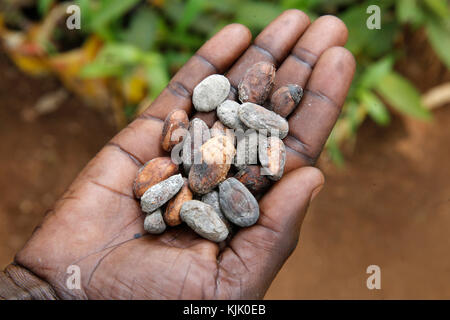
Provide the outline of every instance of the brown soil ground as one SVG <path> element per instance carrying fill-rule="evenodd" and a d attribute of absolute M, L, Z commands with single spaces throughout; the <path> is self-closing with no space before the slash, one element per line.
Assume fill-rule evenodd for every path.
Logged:
<path fill-rule="evenodd" d="M 107 118 L 83 105 L 80 101 L 73 97 L 68 98 L 63 107 L 52 113 L 33 120 L 32 109 L 36 102 L 42 95 L 60 88 L 59 83 L 51 79 L 32 79 L 20 73 L 4 55 L 0 54 L 0 190 L 0 269 L 4 268 L 12 259 L 15 252 L 22 246 L 33 230 L 56 199 L 60 196 L 83 167 L 115 132 L 114 128 L 105 119 Z"/>
<path fill-rule="evenodd" d="M 364 299 L 419 298 L 450 298 L 450 256 L 448 252 L 450 248 L 450 147 L 450 107 L 446 106 L 434 111 L 434 123 L 426 124 L 412 120 L 396 117 L 388 128 L 380 128 L 368 120 L 362 127 L 353 151 L 347 155 L 347 166 L 340 170 L 322 160 L 321 165 L 327 178 L 326 186 L 315 201 L 304 223 L 299 245 L 272 285 L 266 297 L 272 299 L 360 298 Z M 34 120 L 30 119 L 30 110 L 40 96 L 59 87 L 54 80 L 31 79 L 18 72 L 4 56 L 0 56 L 0 153 L 0 269 L 7 265 L 41 219 L 45 211 L 64 190 L 86 163 L 114 133 L 114 129 L 105 116 L 84 106 L 80 101 L 72 97 L 59 110 Z M 424 90 L 450 78 L 441 68 L 433 68 L 435 58 L 428 60 L 425 54 L 420 57 L 406 57 L 399 67 Z M 366 286 L 366 268 L 373 264 L 381 266 L 381 290 L 368 290 Z"/>

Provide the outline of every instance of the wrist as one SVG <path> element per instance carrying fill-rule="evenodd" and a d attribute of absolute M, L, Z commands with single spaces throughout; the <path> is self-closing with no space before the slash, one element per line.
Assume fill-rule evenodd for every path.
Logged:
<path fill-rule="evenodd" d="M 48 283 L 39 278 L 28 270 L 15 264 L 11 264 L 6 267 L 4 271 L 0 272 L 0 299 L 15 300 L 54 300 L 59 299 L 54 290 Z"/>

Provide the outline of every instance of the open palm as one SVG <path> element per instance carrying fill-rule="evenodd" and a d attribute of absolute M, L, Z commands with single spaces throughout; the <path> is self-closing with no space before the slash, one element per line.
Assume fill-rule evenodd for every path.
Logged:
<path fill-rule="evenodd" d="M 278 17 L 251 44 L 251 34 L 245 26 L 234 24 L 225 27 L 204 45 L 173 78 L 168 86 L 147 110 L 112 139 L 83 170 L 16 257 L 17 262 L 50 283 L 60 298 L 120 299 L 235 298 L 262 298 L 277 273 L 296 245 L 302 220 L 311 198 L 323 186 L 323 177 L 319 170 L 308 166 L 315 162 L 338 116 L 353 76 L 355 65 L 352 55 L 342 47 L 346 43 L 347 31 L 343 23 L 335 17 L 323 16 L 311 24 L 307 16 L 299 10 L 288 10 Z M 201 238 L 184 225 L 169 230 L 161 236 L 147 235 L 143 229 L 143 216 L 138 202 L 133 196 L 132 185 L 138 168 L 148 160 L 165 154 L 160 145 L 163 121 L 168 113 L 175 108 L 182 108 L 191 113 L 191 93 L 196 84 L 210 74 L 225 73 L 234 89 L 248 67 L 261 60 L 272 62 L 278 67 L 274 90 L 286 84 L 298 84 L 306 89 L 300 106 L 289 116 L 290 133 L 284 140 L 287 150 L 286 175 L 260 200 L 261 217 L 255 226 L 239 230 L 230 242 L 221 246 Z M 67 267 L 75 264 L 81 268 L 81 289 L 66 288 Z M 214 114 L 198 115 L 211 124 Z"/>

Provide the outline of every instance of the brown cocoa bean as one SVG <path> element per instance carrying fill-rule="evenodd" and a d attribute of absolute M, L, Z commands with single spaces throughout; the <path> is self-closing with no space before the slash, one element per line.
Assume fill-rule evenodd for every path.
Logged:
<path fill-rule="evenodd" d="M 243 227 L 247 227 L 255 224 L 259 217 L 259 206 L 257 201 L 248 189 L 238 180 L 232 177 L 227 179 L 219 185 L 219 196 L 220 206 L 222 211 L 229 221 L 237 225 Z"/>
<path fill-rule="evenodd" d="M 225 135 L 221 135 L 212 138 L 207 141 L 201 146 L 200 150 L 202 158 L 202 161 L 208 164 L 231 164 L 233 158 L 235 154 L 235 150 L 234 145 L 231 139 Z"/>
<path fill-rule="evenodd" d="M 234 177 L 247 187 L 252 194 L 256 196 L 260 195 L 270 187 L 271 183 L 270 179 L 266 176 L 261 174 L 261 167 L 257 165 L 251 165 L 253 166 L 248 166 L 238 172 Z"/>
<path fill-rule="evenodd" d="M 287 117 L 296 107 L 299 103 L 303 95 L 303 90 L 300 86 L 293 84 L 289 84 L 289 85 L 281 87 L 272 94 L 271 101 L 271 110 L 276 113 L 283 117 Z"/>
<path fill-rule="evenodd" d="M 169 157 L 159 157 L 153 159 L 149 161 L 140 168 L 138 172 L 133 186 L 133 190 L 136 197 L 140 199 L 147 189 L 156 184 L 164 180 L 177 173 L 178 173 L 178 165 L 174 164 Z"/>
<path fill-rule="evenodd" d="M 187 130 L 189 126 L 189 120 L 188 116 L 184 110 L 180 109 L 176 109 L 169 113 L 169 114 L 166 118 L 164 124 L 162 132 L 162 148 L 166 151 L 171 151 L 174 146 L 179 143 L 183 140 L 183 136 L 172 137 L 172 133 L 176 130 L 181 128 Z"/>
<path fill-rule="evenodd" d="M 274 65 L 268 62 L 261 61 L 255 64 L 247 70 L 241 81 L 238 86 L 239 98 L 241 102 L 250 102 L 262 105 L 268 97 L 269 94 L 272 89 L 275 76 L 275 69 Z"/>
<path fill-rule="evenodd" d="M 201 148 L 202 163 L 198 164 L 194 164 L 191 168 L 189 174 L 189 185 L 192 191 L 199 194 L 204 194 L 210 192 L 217 185 L 221 182 L 226 179 L 228 171 L 229 171 L 233 157 L 235 153 L 235 149 L 229 138 L 225 136 L 219 136 L 209 139 Z"/>
<path fill-rule="evenodd" d="M 189 187 L 187 178 L 183 178 L 184 182 L 183 186 L 176 196 L 169 201 L 166 208 L 164 215 L 164 220 L 168 226 L 176 226 L 181 224 L 180 211 L 181 207 L 184 202 L 192 200 L 193 195 Z"/>
<path fill-rule="evenodd" d="M 211 137 L 222 136 L 227 136 L 233 143 L 234 145 L 235 139 L 234 131 L 233 130 L 226 127 L 221 121 L 217 120 L 210 129 Z"/>
<path fill-rule="evenodd" d="M 192 165 L 189 174 L 189 183 L 190 189 L 194 192 L 198 194 L 205 194 L 209 192 L 214 189 L 216 185 L 226 179 L 230 166 L 229 164 L 210 164 L 203 163 Z"/>
<path fill-rule="evenodd" d="M 266 176 L 270 179 L 276 181 L 282 178 L 284 170 L 286 158 L 286 152 L 284 144 L 278 137 L 271 136 L 265 141 L 266 146 L 263 146 L 260 142 L 259 149 L 259 159 L 262 166 L 261 170 L 261 174 Z"/>

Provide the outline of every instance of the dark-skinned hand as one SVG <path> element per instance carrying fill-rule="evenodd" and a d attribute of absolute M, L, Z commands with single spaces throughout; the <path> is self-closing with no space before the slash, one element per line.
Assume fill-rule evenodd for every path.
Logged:
<path fill-rule="evenodd" d="M 262 298 L 279 270 L 297 245 L 301 225 L 310 201 L 323 185 L 324 179 L 320 171 L 312 167 L 337 119 L 352 79 L 355 67 L 354 57 L 343 47 L 347 38 L 346 26 L 338 19 L 331 16 L 320 17 L 312 23 L 303 12 L 289 9 L 271 23 L 252 41 L 250 32 L 246 27 L 236 24 L 226 26 L 200 48 L 197 52 L 173 78 L 168 86 L 146 111 L 113 138 L 88 164 L 49 213 L 24 247 L 16 256 L 16 263 L 28 269 L 49 283 L 61 298 L 118 299 L 249 299 Z M 144 216 L 131 188 L 138 168 L 149 159 L 165 155 L 160 146 L 161 132 L 165 116 L 175 108 L 181 108 L 192 114 L 191 95 L 194 87 L 208 75 L 216 73 L 225 74 L 235 88 L 248 67 L 261 60 L 273 62 L 277 68 L 274 90 L 286 84 L 297 84 L 306 89 L 299 107 L 289 116 L 290 134 L 284 141 L 287 149 L 286 174 L 260 200 L 260 218 L 256 225 L 239 230 L 224 247 L 199 237 L 185 225 L 170 229 L 158 236 L 146 234 L 143 228 Z M 68 265 L 78 265 L 81 270 L 81 289 L 70 289 L 66 287 Z M 211 125 L 212 115 L 201 115 Z"/>

